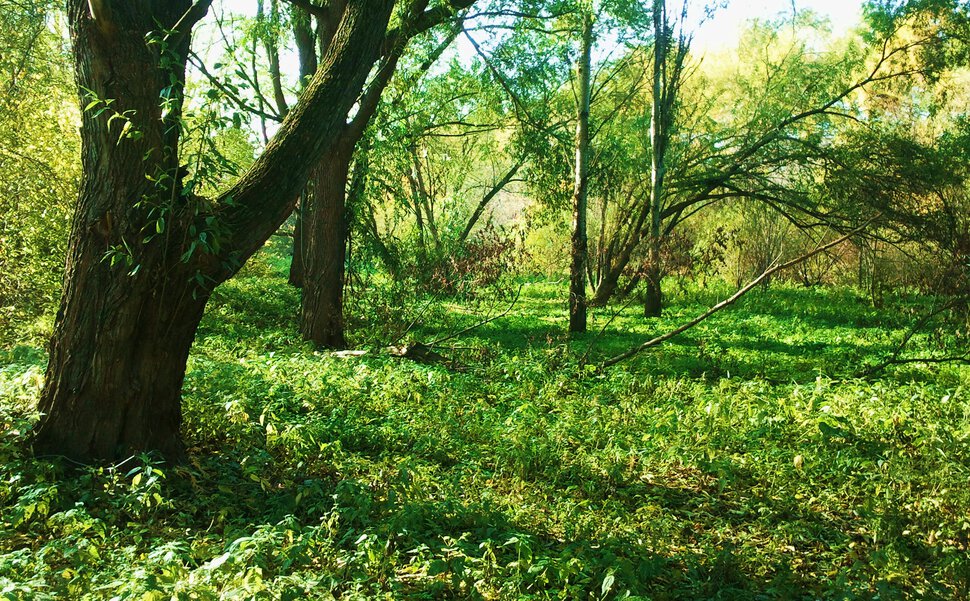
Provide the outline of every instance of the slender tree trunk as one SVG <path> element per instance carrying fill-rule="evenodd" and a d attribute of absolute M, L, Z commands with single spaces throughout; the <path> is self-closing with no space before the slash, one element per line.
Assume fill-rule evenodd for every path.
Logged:
<path fill-rule="evenodd" d="M 458 246 L 463 245 L 467 240 L 484 213 L 489 204 L 512 180 L 524 164 L 524 160 L 519 160 L 507 171 L 505 175 L 486 192 L 470 216 L 461 234 L 458 239 Z"/>
<path fill-rule="evenodd" d="M 400 263 L 396 255 L 391 250 L 382 238 L 373 207 L 368 202 L 366 206 L 362 206 L 358 214 L 360 215 L 364 231 L 370 238 L 374 246 L 377 253 L 392 279 L 397 280 L 400 276 Z"/>
<path fill-rule="evenodd" d="M 667 143 L 667 129 L 665 125 L 669 117 L 665 113 L 665 97 L 670 91 L 665 89 L 667 54 L 670 37 L 667 28 L 665 0 L 653 0 L 654 46 L 652 110 L 651 121 L 651 186 L 650 199 L 651 215 L 646 286 L 644 298 L 644 314 L 648 317 L 660 316 L 663 308 L 662 287 L 663 268 L 662 261 L 661 213 L 665 170 L 665 155 Z"/>
<path fill-rule="evenodd" d="M 304 223 L 303 216 L 304 208 L 307 203 L 307 198 L 310 193 L 308 187 L 300 194 L 300 198 L 295 209 L 295 219 L 291 262 L 288 277 L 289 284 L 297 288 L 303 289 L 304 284 L 305 262 L 306 248 L 304 244 Z"/>
<path fill-rule="evenodd" d="M 633 251 L 639 246 L 640 235 L 634 234 L 634 239 L 625 244 L 618 254 L 611 256 L 611 260 L 607 262 L 592 299 L 587 304 L 594 306 L 605 306 L 614 295 L 619 285 L 620 278 L 631 260 Z"/>
<path fill-rule="evenodd" d="M 305 240 L 307 251 L 301 313 L 301 332 L 305 339 L 325 348 L 341 349 L 346 347 L 343 316 L 343 299 L 348 225 L 345 218 L 346 189 L 354 150 L 338 147 L 331 150 L 317 168 L 313 178 L 313 199 L 304 215 L 306 232 Z"/>
<path fill-rule="evenodd" d="M 571 257 L 569 311 L 570 315 L 569 332 L 585 332 L 587 328 L 586 277 L 586 264 L 588 260 L 587 208 L 589 150 L 589 125 L 591 88 L 592 14 L 587 10 L 583 17 L 583 25 L 580 55 L 577 65 L 577 75 L 579 86 L 577 113 L 576 146 L 573 204 L 573 229 L 571 243 Z"/>
<path fill-rule="evenodd" d="M 292 16 L 292 26 L 298 54 L 300 67 L 300 83 L 302 89 L 318 69 L 319 61 L 317 55 L 316 35 L 313 30 L 311 16 L 301 9 L 294 9 Z M 304 210 L 308 203 L 310 192 L 309 185 L 301 193 L 296 210 L 292 255 L 288 279 L 290 285 L 302 289 L 304 284 L 305 260 L 307 250 L 304 239 L 304 226 L 303 222 Z M 321 35 L 328 35 L 328 45 L 333 33 L 321 32 Z"/>

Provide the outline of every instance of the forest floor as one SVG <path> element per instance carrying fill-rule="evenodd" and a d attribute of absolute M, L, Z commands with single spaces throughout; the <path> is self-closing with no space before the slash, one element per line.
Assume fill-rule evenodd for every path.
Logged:
<path fill-rule="evenodd" d="M 456 364 L 422 364 L 376 352 L 348 359 L 314 351 L 296 335 L 297 293 L 285 284 L 282 260 L 265 255 L 216 292 L 193 350 L 184 387 L 184 435 L 190 448 L 190 463 L 172 469 L 140 456 L 119 469 L 70 466 L 30 457 L 23 448 L 46 358 L 40 346 L 27 340 L 0 351 L 0 599 L 450 599 L 970 599 L 970 366 L 916 363 L 891 367 L 866 380 L 854 374 L 888 355 L 931 299 L 889 297 L 879 310 L 854 290 L 776 286 L 757 292 L 678 338 L 603 373 L 583 366 L 578 357 L 603 358 L 686 320 L 729 294 L 728 288 L 668 292 L 671 307 L 662 319 L 644 320 L 635 304 L 616 315 L 600 309 L 587 336 L 571 341 L 564 336 L 566 283 L 530 281 L 510 314 L 445 343 L 440 352 Z M 411 302 L 412 339 L 427 341 L 475 323 L 474 301 L 424 302 Z M 351 310 L 371 320 L 354 324 L 360 337 L 397 322 L 392 294 L 371 293 Z M 954 341 L 944 331 L 915 337 L 907 356 L 930 356 Z"/>

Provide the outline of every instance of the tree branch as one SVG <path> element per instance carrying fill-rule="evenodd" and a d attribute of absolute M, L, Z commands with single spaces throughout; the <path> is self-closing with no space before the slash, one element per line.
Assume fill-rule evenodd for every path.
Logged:
<path fill-rule="evenodd" d="M 694 327 L 716 313 L 730 306 L 775 273 L 801 263 L 816 255 L 842 243 L 869 226 L 876 219 L 874 217 L 861 226 L 835 240 L 820 246 L 810 252 L 785 263 L 776 265 L 766 270 L 759 276 L 740 289 L 727 299 L 712 307 L 699 316 L 672 330 L 608 359 L 599 365 L 600 369 L 604 369 L 636 355 L 650 348 L 657 346 L 678 335 Z"/>

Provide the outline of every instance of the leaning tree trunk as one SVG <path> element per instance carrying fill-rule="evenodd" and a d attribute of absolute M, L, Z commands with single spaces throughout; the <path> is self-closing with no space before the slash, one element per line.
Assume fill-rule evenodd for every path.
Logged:
<path fill-rule="evenodd" d="M 84 115 L 81 132 L 83 173 L 69 244 L 63 294 L 54 329 L 34 446 L 36 453 L 67 456 L 79 461 L 116 460 L 141 451 L 159 450 L 171 461 L 182 456 L 180 394 L 188 354 L 211 289 L 235 273 L 288 216 L 312 166 L 337 137 L 380 52 L 394 0 L 351 0 L 342 20 L 337 42 L 326 57 L 327 68 L 318 73 L 267 149 L 232 189 L 210 204 L 182 193 L 177 156 L 182 83 L 191 27 L 206 11 L 208 1 L 131 2 L 120 0 L 68 0 L 68 10 L 78 82 L 84 107 L 99 99 Z M 214 220 L 220 225 L 220 249 L 204 248 L 206 240 L 196 235 Z"/>
<path fill-rule="evenodd" d="M 301 332 L 305 339 L 325 348 L 342 349 L 346 347 L 343 314 L 343 299 L 348 225 L 345 215 L 346 188 L 353 151 L 352 145 L 349 149 L 339 147 L 329 151 L 318 167 L 312 179 L 312 201 L 306 204 L 303 217 L 305 230 L 304 241 L 306 248 L 301 317 Z"/>
<path fill-rule="evenodd" d="M 180 257 L 188 210 L 179 186 L 177 109 L 163 116 L 160 99 L 173 80 L 182 87 L 189 36 L 176 37 L 176 46 L 163 48 L 164 41 L 146 45 L 146 35 L 158 27 L 153 18 L 172 26 L 191 5 L 189 0 L 173 1 L 153 15 L 136 7 L 93 2 L 71 0 L 69 6 L 77 80 L 84 106 L 94 105 L 82 114 L 83 174 L 68 251 L 63 295 L 56 321 L 40 409 L 42 415 L 35 441 L 36 451 L 81 458 L 112 459 L 132 449 L 155 448 L 172 457 L 180 457 L 180 393 L 188 351 L 208 295 L 195 287 L 194 266 Z"/>
<path fill-rule="evenodd" d="M 569 297 L 569 331 L 576 333 L 585 332 L 587 327 L 586 276 L 586 264 L 588 260 L 587 209 L 589 154 L 590 137 L 589 132 L 589 125 L 591 94 L 592 15 L 586 10 L 583 19 L 582 41 L 580 56 L 577 66 L 577 75 L 579 86 L 577 113 L 576 146 L 573 204 L 573 228 L 571 240 L 570 292 Z"/>

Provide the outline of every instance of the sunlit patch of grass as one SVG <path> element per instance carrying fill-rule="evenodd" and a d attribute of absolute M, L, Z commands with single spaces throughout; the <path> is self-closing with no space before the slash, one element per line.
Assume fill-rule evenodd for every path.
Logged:
<path fill-rule="evenodd" d="M 467 371 L 410 362 L 376 352 L 351 360 L 316 351 L 295 333 L 299 294 L 285 284 L 284 243 L 215 294 L 193 350 L 184 389 L 184 435 L 190 446 L 190 463 L 170 469 L 145 456 L 121 470 L 59 467 L 29 456 L 23 447 L 45 355 L 25 346 L 3 354 L 0 378 L 0 592 L 12 599 L 106 598 L 573 599 L 845 599 L 962 598 L 970 582 L 970 471 L 970 368 L 916 364 L 889 369 L 870 381 L 852 377 L 862 366 L 879 361 L 901 339 L 922 299 L 900 297 L 878 311 L 851 290 L 777 287 L 757 292 L 677 339 L 604 373 L 585 368 L 579 357 L 595 362 L 690 318 L 729 293 L 729 289 L 670 291 L 671 307 L 661 319 L 644 319 L 636 303 L 596 309 L 587 335 L 565 336 L 565 282 L 526 282 L 511 313 L 448 343 Z M 422 313 L 407 336 L 428 341 L 508 306 L 497 299 L 494 307 L 450 302 Z M 351 338 L 371 346 L 390 330 L 384 312 L 353 314 Z M 391 309 L 389 292 L 376 289 L 354 306 Z M 918 336 L 912 353 L 934 353 L 947 341 Z M 397 302 L 423 308 L 427 299 L 411 297 Z"/>

